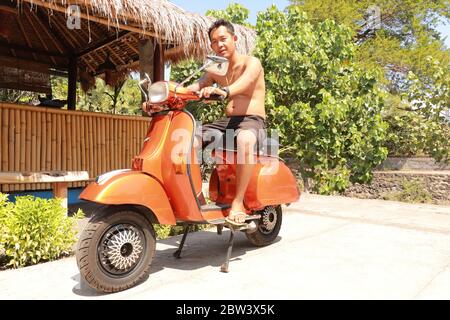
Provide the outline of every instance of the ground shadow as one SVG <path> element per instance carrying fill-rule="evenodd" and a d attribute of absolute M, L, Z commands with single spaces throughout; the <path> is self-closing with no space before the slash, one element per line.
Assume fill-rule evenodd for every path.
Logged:
<path fill-rule="evenodd" d="M 182 237 L 181 235 L 158 241 L 150 272 L 150 276 L 165 269 L 194 270 L 204 267 L 209 266 L 217 267 L 217 272 L 220 272 L 220 266 L 224 263 L 226 256 L 230 234 L 229 230 L 224 230 L 221 236 L 213 232 L 203 231 L 194 232 L 188 235 L 180 258 L 174 258 L 173 253 L 177 250 Z M 236 232 L 235 236 L 233 249 L 230 261 L 229 269 L 232 273 L 233 265 L 233 261 L 245 259 L 245 253 L 259 249 L 259 248 L 250 243 L 243 232 Z M 104 295 L 89 287 L 78 274 L 71 278 L 78 282 L 72 289 L 73 293 L 80 296 L 91 297 Z M 273 243 L 279 242 L 282 238 L 278 236 Z M 163 244 L 163 249 L 160 248 Z M 146 278 L 141 284 L 145 282 Z"/>

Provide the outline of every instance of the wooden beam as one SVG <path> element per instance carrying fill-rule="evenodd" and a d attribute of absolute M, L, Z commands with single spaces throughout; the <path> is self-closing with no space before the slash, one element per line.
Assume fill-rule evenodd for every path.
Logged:
<path fill-rule="evenodd" d="M 8 5 L 0 5 L 0 11 L 5 11 L 10 13 L 17 14 L 18 12 L 18 10 L 16 8 L 7 6 Z"/>
<path fill-rule="evenodd" d="M 0 41 L 0 46 L 7 48 L 25 52 L 29 53 L 33 53 L 46 56 L 62 57 L 66 57 L 67 56 L 58 52 L 48 52 L 44 50 L 38 49 L 33 48 L 16 44 L 9 43 L 8 41 Z"/>
<path fill-rule="evenodd" d="M 80 57 L 80 59 L 82 59 L 84 63 L 91 71 L 91 72 L 95 73 L 95 70 L 91 65 L 87 59 L 87 58 L 85 55 L 84 57 Z"/>
<path fill-rule="evenodd" d="M 29 48 L 34 49 L 24 29 L 21 19 L 16 15 L 16 21 L 18 24 L 21 31 L 22 35 L 24 38 L 26 43 Z M 32 52 L 33 56 L 36 61 L 40 61 L 39 60 L 37 57 L 35 52 Z"/>
<path fill-rule="evenodd" d="M 58 21 L 61 25 L 66 26 L 66 33 L 64 34 L 69 34 L 72 38 L 76 40 L 77 43 L 80 43 L 80 45 L 74 49 L 82 48 L 81 44 L 88 44 L 89 42 L 89 38 L 90 38 L 88 33 L 84 31 L 83 27 L 80 20 L 80 29 L 68 29 L 66 25 L 67 21 L 65 16 L 57 15 L 55 15 L 55 19 L 59 19 Z"/>
<path fill-rule="evenodd" d="M 61 77 L 67 78 L 68 77 L 68 73 L 67 71 L 55 70 L 49 70 L 49 74 L 52 75 L 56 76 Z"/>
<path fill-rule="evenodd" d="M 49 38 L 51 39 L 55 46 L 61 54 L 62 54 L 68 51 L 68 47 L 61 43 L 59 39 L 49 31 L 47 26 L 43 22 L 41 17 L 42 15 L 38 9 L 37 7 L 36 10 L 33 15 L 32 15 L 44 31 Z M 27 3 L 22 5 L 27 6 Z M 30 11 L 32 10 L 30 6 Z"/>
<path fill-rule="evenodd" d="M 105 61 L 106 61 L 107 54 L 103 53 L 105 54 L 105 57 L 104 57 L 97 51 L 93 51 L 92 54 L 92 56 L 98 57 L 93 61 L 97 60 L 98 61 L 97 65 L 99 65 L 103 63 Z"/>
<path fill-rule="evenodd" d="M 115 41 L 120 39 L 126 36 L 131 32 L 128 31 L 121 31 L 119 34 L 119 36 L 109 37 L 99 42 L 94 46 L 90 48 L 87 48 L 82 51 L 77 53 L 77 57 L 81 57 L 87 54 L 92 51 L 94 51 L 98 49 L 100 49 Z"/>
<path fill-rule="evenodd" d="M 75 110 L 76 108 L 76 100 L 77 78 L 77 60 L 75 56 L 71 56 L 69 59 L 69 64 L 68 91 L 68 95 L 67 99 L 68 103 L 68 110 Z"/>
<path fill-rule="evenodd" d="M 84 22 L 86 24 L 89 31 L 93 36 L 97 39 L 103 38 L 103 36 L 99 35 L 95 30 L 95 28 L 92 28 L 90 25 L 89 21 L 85 19 L 85 20 L 81 22 Z"/>
<path fill-rule="evenodd" d="M 46 51 L 50 51 L 49 48 L 46 43 L 43 39 L 41 34 L 34 23 L 33 22 L 28 11 L 29 10 L 23 10 L 25 16 L 28 22 L 36 32 L 35 32 L 41 44 L 46 50 Z M 56 60 L 52 57 L 50 57 L 50 58 L 55 66 L 57 65 L 57 64 Z"/>
<path fill-rule="evenodd" d="M 128 40 L 125 40 L 125 44 L 134 52 L 137 54 L 139 54 L 139 50 L 133 46 L 133 45 L 128 42 Z"/>
<path fill-rule="evenodd" d="M 122 58 L 121 60 L 121 57 L 117 55 L 115 51 L 109 46 L 105 47 L 105 48 L 107 52 L 109 51 L 112 56 L 117 60 L 119 61 L 119 64 L 116 64 L 119 65 L 120 63 L 120 65 L 124 65 L 126 64 Z"/>
<path fill-rule="evenodd" d="M 16 66 L 19 61 L 22 69 L 28 69 L 33 71 L 44 72 L 51 74 L 53 74 L 52 70 L 45 71 L 49 68 L 47 67 L 52 67 L 56 68 L 55 74 L 59 72 L 56 70 L 66 70 L 68 69 L 68 65 L 61 64 L 59 65 L 54 66 L 50 66 L 47 64 L 40 63 L 35 61 L 35 60 L 24 58 L 10 57 L 2 55 L 0 55 L 0 61 L 1 65 L 7 65 Z M 36 66 L 40 66 L 41 67 L 36 67 Z"/>
<path fill-rule="evenodd" d="M 72 50 L 76 50 L 74 49 L 81 47 L 81 43 L 71 34 L 70 29 L 67 29 L 65 26 L 61 25 L 59 20 L 58 20 L 56 14 L 53 18 L 54 24 L 58 29 L 60 33 L 64 38 L 65 36 L 66 41 L 68 41 Z"/>

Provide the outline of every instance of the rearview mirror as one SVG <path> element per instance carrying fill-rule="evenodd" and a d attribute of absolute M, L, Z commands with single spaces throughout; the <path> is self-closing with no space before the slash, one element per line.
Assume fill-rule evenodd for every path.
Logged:
<path fill-rule="evenodd" d="M 176 86 L 176 88 L 183 86 L 186 83 L 198 73 L 203 70 L 205 70 L 219 76 L 224 76 L 227 72 L 229 64 L 228 59 L 222 57 L 209 55 L 206 60 L 204 64 L 198 69 Z"/>
<path fill-rule="evenodd" d="M 216 56 L 207 56 L 207 60 L 204 64 L 208 66 L 205 69 L 206 71 L 219 76 L 224 76 L 227 72 L 229 64 L 228 59 L 222 57 Z"/>

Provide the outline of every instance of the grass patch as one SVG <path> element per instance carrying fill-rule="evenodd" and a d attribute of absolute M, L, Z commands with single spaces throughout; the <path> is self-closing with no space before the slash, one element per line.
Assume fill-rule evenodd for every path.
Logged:
<path fill-rule="evenodd" d="M 383 195 L 383 199 L 386 200 L 398 201 L 412 203 L 434 203 L 431 195 L 426 189 L 421 182 L 417 180 L 413 180 L 409 181 L 410 180 L 403 179 L 401 186 L 402 186 L 402 190 L 395 192 L 387 193 Z"/>

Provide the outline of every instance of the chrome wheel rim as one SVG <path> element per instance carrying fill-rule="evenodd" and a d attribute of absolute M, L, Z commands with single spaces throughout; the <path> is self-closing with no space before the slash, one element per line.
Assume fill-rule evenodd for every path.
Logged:
<path fill-rule="evenodd" d="M 261 218 L 259 226 L 259 231 L 264 234 L 270 234 L 274 229 L 277 223 L 277 219 L 278 215 L 275 207 L 271 206 L 265 208 L 261 215 Z"/>
<path fill-rule="evenodd" d="M 104 234 L 99 245 L 98 255 L 102 269 L 107 273 L 114 276 L 122 276 L 127 274 L 134 270 L 141 261 L 145 250 L 145 240 L 144 235 L 141 229 L 129 224 L 119 224 L 109 228 Z"/>

